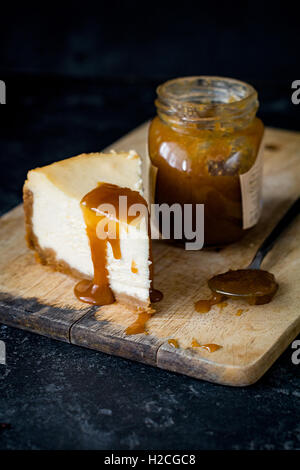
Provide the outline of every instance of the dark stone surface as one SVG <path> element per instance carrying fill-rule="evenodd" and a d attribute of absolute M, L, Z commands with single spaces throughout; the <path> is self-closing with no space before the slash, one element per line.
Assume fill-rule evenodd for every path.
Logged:
<path fill-rule="evenodd" d="M 0 108 L 0 212 L 4 213 L 21 201 L 21 189 L 28 169 L 83 152 L 100 150 L 153 115 L 155 87 L 166 79 L 180 75 L 215 74 L 248 80 L 257 88 L 261 102 L 260 115 L 267 125 L 300 130 L 300 106 L 291 104 L 291 81 L 300 78 L 298 55 L 299 19 L 293 10 L 274 0 L 270 9 L 262 2 L 240 2 L 233 7 L 230 2 L 216 3 L 193 2 L 193 7 L 177 7 L 174 2 L 151 2 L 146 11 L 143 2 L 100 2 L 96 11 L 89 8 L 86 1 L 82 9 L 73 2 L 71 8 L 60 2 L 59 10 L 54 10 L 53 2 L 30 9 L 29 2 L 17 6 L 7 3 L 1 6 L 0 53 L 0 77 L 7 85 L 7 105 Z M 292 364 L 290 347 L 256 385 L 239 389 L 214 385 L 100 353 L 73 346 L 1 325 L 0 339 L 5 341 L 7 350 L 7 366 L 0 365 L 0 422 L 9 424 L 0 427 L 0 449 L 300 449 L 299 400 L 299 366 Z"/>
<path fill-rule="evenodd" d="M 300 392 L 296 366 L 291 363 L 292 348 L 288 349 L 260 382 L 248 388 L 232 388 L 211 384 L 78 347 L 73 346 L 19 330 L 0 326 L 0 338 L 5 341 L 7 349 L 7 366 L 0 365 L 0 421 L 11 424 L 11 428 L 0 430 L 0 449 L 235 449 L 295 449 L 300 447 L 299 404 Z"/>

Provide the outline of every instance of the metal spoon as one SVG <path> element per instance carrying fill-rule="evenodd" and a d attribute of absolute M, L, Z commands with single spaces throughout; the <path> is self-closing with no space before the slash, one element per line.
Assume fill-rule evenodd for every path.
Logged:
<path fill-rule="evenodd" d="M 260 269 L 261 264 L 267 253 L 272 249 L 275 242 L 286 228 L 300 212 L 300 198 L 298 198 L 289 209 L 275 227 L 269 235 L 263 242 L 257 251 L 250 265 L 246 269 L 232 270 L 215 276 L 208 281 L 209 288 L 215 293 L 225 297 L 243 298 L 252 304 L 262 304 L 270 302 L 278 289 L 278 285 L 273 274 Z"/>

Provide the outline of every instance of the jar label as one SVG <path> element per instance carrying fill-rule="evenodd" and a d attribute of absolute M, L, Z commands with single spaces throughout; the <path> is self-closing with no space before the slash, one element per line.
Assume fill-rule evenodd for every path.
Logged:
<path fill-rule="evenodd" d="M 256 160 L 254 164 L 249 171 L 241 175 L 240 176 L 240 180 L 242 200 L 243 220 L 243 229 L 249 229 L 257 223 L 260 216 L 261 210 L 262 181 L 263 163 L 263 157 L 264 139 L 262 139 Z"/>

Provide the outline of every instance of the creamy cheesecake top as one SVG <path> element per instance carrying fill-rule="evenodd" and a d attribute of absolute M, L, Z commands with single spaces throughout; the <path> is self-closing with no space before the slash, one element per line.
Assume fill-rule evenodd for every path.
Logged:
<path fill-rule="evenodd" d="M 140 158 L 136 152 L 132 150 L 127 153 L 118 153 L 112 152 L 107 154 L 95 153 L 83 154 L 53 163 L 49 165 L 29 171 L 28 175 L 28 179 L 33 186 L 36 178 L 44 177 L 58 188 L 69 196 L 81 199 L 91 190 L 91 187 L 96 187 L 99 182 L 99 175 L 101 175 L 101 182 L 106 183 L 113 183 L 118 186 L 123 187 L 128 187 L 141 193 L 143 189 L 143 184 L 141 170 L 141 162 Z"/>

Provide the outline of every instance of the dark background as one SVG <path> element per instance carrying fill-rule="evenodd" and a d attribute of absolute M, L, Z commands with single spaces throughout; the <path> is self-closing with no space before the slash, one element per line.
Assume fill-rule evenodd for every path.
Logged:
<path fill-rule="evenodd" d="M 259 113 L 266 125 L 300 130 L 300 106 L 291 104 L 291 82 L 299 78 L 299 14 L 293 2 L 163 2 L 112 1 L 102 2 L 45 2 L 32 6 L 29 2 L 1 4 L 0 53 L 0 78 L 7 84 L 7 105 L 0 107 L 0 209 L 2 214 L 21 201 L 21 189 L 28 169 L 83 152 L 100 150 L 154 114 L 155 87 L 169 78 L 187 75 L 216 75 L 233 77 L 248 81 L 258 89 L 261 105 Z M 0 366 L 0 421 L 11 423 L 11 429 L 0 430 L 0 448 L 153 449 L 299 449 L 299 368 L 291 363 L 291 347 L 257 384 L 248 388 L 236 389 L 214 385 L 57 342 L 7 327 L 0 326 L 0 338 L 7 342 L 8 366 Z"/>
<path fill-rule="evenodd" d="M 299 47 L 300 27 L 296 2 L 282 1 L 221 2 L 117 1 L 102 1 L 96 2 L 7 2 L 1 5 L 0 52 L 0 78 L 7 83 L 7 107 L 0 107 L 0 158 L 6 171 L 1 174 L 1 186 L 7 194 L 1 195 L 0 206 L 3 211 L 20 201 L 20 189 L 29 168 L 80 153 L 99 150 L 155 114 L 154 102 L 156 86 L 166 80 L 177 76 L 198 75 L 216 75 L 232 77 L 248 81 L 257 88 L 261 105 L 259 113 L 266 125 L 300 130 L 300 107 L 291 103 L 291 82 L 300 77 Z"/>

